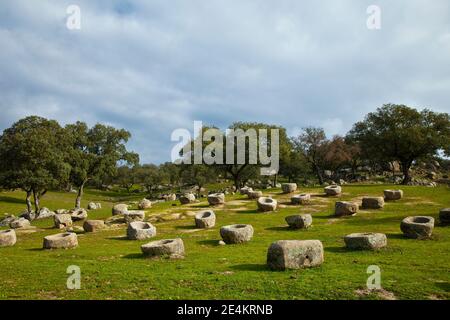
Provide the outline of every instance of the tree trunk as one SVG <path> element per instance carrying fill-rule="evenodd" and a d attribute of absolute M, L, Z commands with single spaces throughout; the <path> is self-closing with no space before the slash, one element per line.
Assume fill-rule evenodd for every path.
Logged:
<path fill-rule="evenodd" d="M 31 203 L 32 190 L 27 190 L 26 193 L 26 198 L 27 212 L 30 213 L 32 212 L 32 201 Z"/>
<path fill-rule="evenodd" d="M 75 208 L 77 209 L 81 208 L 81 200 L 83 195 L 85 182 L 84 182 L 79 186 L 77 195 L 75 203 Z"/>
<path fill-rule="evenodd" d="M 315 164 L 314 165 L 314 169 L 318 178 L 320 184 L 322 185 L 324 183 L 320 168 Z"/>
<path fill-rule="evenodd" d="M 411 177 L 409 171 L 410 167 L 412 163 L 410 162 L 402 162 L 402 169 L 404 177 L 402 183 L 403 185 L 407 185 L 411 180 Z"/>
<path fill-rule="evenodd" d="M 33 191 L 33 194 L 35 210 L 36 216 L 38 216 L 40 212 L 40 196 L 38 191 L 37 193 L 34 189 Z"/>

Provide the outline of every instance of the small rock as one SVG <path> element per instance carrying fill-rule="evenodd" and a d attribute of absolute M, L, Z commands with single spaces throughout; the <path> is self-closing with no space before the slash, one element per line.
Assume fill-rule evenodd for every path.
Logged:
<path fill-rule="evenodd" d="M 387 238 L 385 234 L 379 233 L 353 233 L 344 237 L 344 241 L 347 248 L 351 249 L 370 250 L 374 250 L 379 249 L 387 245 Z"/>
<path fill-rule="evenodd" d="M 267 264 L 271 270 L 279 270 L 294 269 L 314 267 L 321 265 L 324 260 L 324 254 L 322 242 L 318 240 L 281 240 L 272 243 L 268 250 L 267 257 Z"/>
<path fill-rule="evenodd" d="M 15 231 L 12 229 L 8 230 L 0 230 L 0 247 L 4 247 L 13 246 L 16 242 L 17 240 Z"/>
<path fill-rule="evenodd" d="M 338 216 L 350 216 L 355 215 L 358 211 L 358 204 L 351 202 L 343 201 L 339 201 L 335 203 L 335 215 Z"/>
<path fill-rule="evenodd" d="M 309 214 L 298 214 L 300 215 L 295 215 L 287 216 L 285 219 L 290 228 L 297 229 L 306 229 L 310 227 L 312 223 L 312 216 Z"/>
<path fill-rule="evenodd" d="M 252 225 L 240 224 L 231 225 L 225 226 L 220 229 L 220 234 L 224 242 L 228 244 L 237 244 L 246 242 L 250 241 L 253 236 L 254 231 Z"/>

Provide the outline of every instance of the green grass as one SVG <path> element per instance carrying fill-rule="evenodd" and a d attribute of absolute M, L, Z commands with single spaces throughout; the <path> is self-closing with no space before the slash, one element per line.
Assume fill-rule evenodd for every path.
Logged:
<path fill-rule="evenodd" d="M 429 188 L 425 187 L 402 187 L 406 196 L 398 202 L 387 202 L 383 210 L 364 210 L 353 217 L 336 219 L 332 214 L 336 198 L 313 197 L 312 204 L 307 206 L 288 206 L 289 197 L 274 189 L 263 191 L 278 199 L 285 206 L 274 213 L 257 213 L 255 201 L 240 195 L 227 196 L 227 206 L 215 210 L 217 217 L 216 227 L 208 230 L 195 230 L 192 218 L 155 223 L 158 233 L 154 240 L 181 236 L 185 244 L 186 256 L 184 260 L 145 260 L 140 253 L 140 244 L 147 242 L 124 240 L 125 229 L 107 230 L 92 234 L 79 234 L 79 247 L 71 250 L 41 250 L 44 235 L 57 233 L 51 219 L 35 222 L 39 232 L 18 235 L 18 241 L 14 247 L 0 248 L 0 299 L 362 299 L 382 299 L 377 293 L 361 296 L 355 290 L 364 289 L 368 276 L 366 272 L 368 265 L 377 265 L 382 269 L 381 282 L 383 289 L 391 292 L 399 299 L 450 299 L 450 227 L 443 227 L 436 223 L 432 240 L 415 240 L 403 238 L 399 227 L 401 219 L 410 215 L 431 215 L 438 221 L 439 209 L 450 206 L 450 191 L 448 187 Z M 325 261 L 319 268 L 279 272 L 269 271 L 265 265 L 267 249 L 272 242 L 284 239 L 319 239 L 324 243 Z M 388 235 L 388 247 L 377 252 L 349 251 L 344 248 L 343 236 L 353 232 L 382 232 Z M 247 244 L 218 246 L 220 226 L 234 223 L 251 223 L 255 230 L 254 238 Z M 111 207 L 117 200 L 116 193 L 87 190 L 83 203 L 85 207 L 89 201 L 102 202 L 103 209 L 89 212 L 89 219 L 104 219 L 111 216 Z M 17 214 L 24 209 L 22 192 L 2 192 L 0 196 L 0 211 Z M 177 202 L 156 204 L 147 213 L 147 217 L 166 212 L 177 213 L 200 210 L 208 205 L 204 201 L 192 206 L 181 206 Z M 293 231 L 286 228 L 284 217 L 294 213 L 313 213 L 313 227 L 306 231 Z M 381 195 L 384 189 L 396 187 L 387 185 L 359 186 L 344 186 L 344 200 L 366 195 Z M 73 207 L 75 194 L 50 192 L 42 201 L 42 205 L 53 209 Z M 82 278 L 81 290 L 67 290 L 66 285 L 66 268 L 70 265 L 80 265 Z M 321 192 L 322 188 L 302 189 L 302 192 Z M 135 195 L 125 200 L 135 200 Z"/>

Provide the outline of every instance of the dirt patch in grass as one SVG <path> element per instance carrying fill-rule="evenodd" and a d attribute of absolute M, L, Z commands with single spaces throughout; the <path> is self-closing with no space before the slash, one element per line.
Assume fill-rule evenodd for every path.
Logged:
<path fill-rule="evenodd" d="M 375 295 L 378 298 L 384 300 L 397 300 L 397 299 L 393 292 L 388 291 L 382 288 L 380 289 L 361 289 L 355 290 L 355 294 L 359 297 L 363 298 L 371 295 Z"/>

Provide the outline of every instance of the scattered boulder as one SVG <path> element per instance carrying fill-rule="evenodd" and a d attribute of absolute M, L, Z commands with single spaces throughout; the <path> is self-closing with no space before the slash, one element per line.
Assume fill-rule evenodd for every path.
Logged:
<path fill-rule="evenodd" d="M 347 248 L 351 249 L 360 250 L 376 250 L 386 246 L 387 244 L 387 238 L 385 234 L 381 233 L 353 233 L 344 237 L 344 241 Z"/>
<path fill-rule="evenodd" d="M 363 197 L 362 202 L 362 208 L 367 209 L 379 209 L 384 207 L 384 198 L 382 197 Z"/>
<path fill-rule="evenodd" d="M 128 205 L 126 204 L 117 204 L 113 206 L 112 211 L 112 215 L 117 215 L 124 214 L 128 213 Z"/>
<path fill-rule="evenodd" d="M 324 260 L 324 252 L 322 243 L 318 240 L 280 240 L 271 244 L 268 250 L 267 257 L 267 264 L 270 269 L 275 270 L 297 269 L 304 268 L 315 267 L 321 265 Z"/>
<path fill-rule="evenodd" d="M 48 208 L 44 207 L 40 209 L 39 214 L 38 213 L 35 217 L 35 219 L 40 220 L 38 219 L 43 219 L 47 218 L 52 217 L 55 215 L 55 212 L 49 210 Z"/>
<path fill-rule="evenodd" d="M 449 225 L 450 223 L 450 208 L 443 208 L 445 209 L 441 209 L 439 215 L 440 223 L 443 225 Z"/>
<path fill-rule="evenodd" d="M 398 200 L 402 198 L 403 196 L 403 191 L 401 190 L 384 190 L 384 196 L 386 201 Z"/>
<path fill-rule="evenodd" d="M 183 239 L 177 238 L 175 239 L 170 239 L 155 241 L 150 242 L 141 246 L 141 250 L 145 256 L 150 258 L 164 256 L 168 256 L 171 258 L 183 258 L 185 253 Z"/>
<path fill-rule="evenodd" d="M 102 220 L 86 220 L 83 225 L 83 228 L 85 232 L 95 232 L 103 229 L 106 228 L 105 222 Z"/>
<path fill-rule="evenodd" d="M 145 218 L 145 212 L 140 210 L 131 210 L 129 211 L 123 215 L 127 223 L 137 221 L 143 221 Z"/>
<path fill-rule="evenodd" d="M 72 218 L 70 214 L 56 214 L 54 217 L 54 227 L 58 229 L 62 229 L 67 228 L 72 226 Z"/>
<path fill-rule="evenodd" d="M 181 204 L 187 204 L 195 202 L 196 198 L 194 194 L 190 193 L 186 193 L 188 194 L 181 195 L 179 199 Z"/>
<path fill-rule="evenodd" d="M 358 204 L 352 202 L 344 201 L 339 201 L 335 203 L 335 215 L 338 216 L 350 216 L 355 215 L 358 211 Z"/>
<path fill-rule="evenodd" d="M 236 224 L 234 225 L 223 226 L 220 230 L 220 234 L 223 240 L 227 244 L 237 244 L 246 242 L 250 241 L 253 236 L 254 230 L 252 226 L 247 224 Z"/>
<path fill-rule="evenodd" d="M 167 201 L 175 201 L 177 198 L 176 194 L 172 194 L 174 193 L 164 196 L 164 200 Z"/>
<path fill-rule="evenodd" d="M 10 223 L 10 227 L 13 229 L 24 228 L 30 227 L 30 221 L 24 218 L 18 218 Z"/>
<path fill-rule="evenodd" d="M 325 194 L 328 196 L 337 196 L 341 194 L 342 193 L 342 189 L 341 186 L 335 185 L 329 185 L 331 186 L 326 186 L 324 189 Z"/>
<path fill-rule="evenodd" d="M 8 230 L 0 230 L 0 247 L 4 247 L 13 246 L 16 242 L 17 240 L 15 231 L 12 229 Z"/>
<path fill-rule="evenodd" d="M 402 220 L 400 227 L 404 235 L 409 238 L 418 239 L 426 239 L 431 237 L 433 231 L 434 225 L 434 218 L 427 216 L 411 216 Z"/>
<path fill-rule="evenodd" d="M 283 183 L 281 186 L 283 193 L 291 193 L 297 190 L 297 184 L 295 183 Z"/>
<path fill-rule="evenodd" d="M 74 233 L 68 232 L 64 232 L 66 233 L 54 234 L 56 235 L 51 235 L 44 237 L 43 246 L 44 249 L 63 249 L 74 248 L 78 246 L 77 235 Z"/>
<path fill-rule="evenodd" d="M 6 215 L 6 217 L 1 220 L 0 223 L 0 227 L 2 227 L 9 226 L 11 222 L 12 222 L 18 218 L 14 215 Z"/>
<path fill-rule="evenodd" d="M 68 214 L 69 212 L 69 210 L 65 209 L 58 209 L 54 212 L 58 215 L 59 214 Z"/>
<path fill-rule="evenodd" d="M 252 191 L 248 191 L 247 194 L 249 199 L 257 199 L 263 196 L 263 195 L 262 191 L 256 191 L 250 190 Z"/>
<path fill-rule="evenodd" d="M 156 236 L 156 228 L 150 223 L 146 222 L 136 221 L 137 222 L 133 222 L 129 223 L 127 230 L 127 235 L 128 239 L 133 240 L 143 240 Z"/>
<path fill-rule="evenodd" d="M 277 208 L 277 200 L 267 197 L 261 197 L 257 199 L 257 204 L 259 211 L 266 212 L 271 211 L 275 211 Z"/>
<path fill-rule="evenodd" d="M 295 196 L 291 197 L 291 203 L 295 205 L 302 204 L 308 204 L 310 203 L 311 195 L 306 193 L 302 193 L 304 194 L 293 195 Z"/>
<path fill-rule="evenodd" d="M 242 188 L 238 191 L 243 195 L 247 195 L 249 193 L 247 192 L 253 191 L 253 189 L 247 186 L 246 186 Z"/>
<path fill-rule="evenodd" d="M 210 228 L 215 226 L 216 217 L 214 212 L 211 210 L 205 210 L 207 211 L 202 211 L 196 214 L 195 217 L 195 224 L 197 228 Z"/>
<path fill-rule="evenodd" d="M 90 210 L 97 210 L 98 208 L 96 203 L 92 202 L 91 201 L 88 205 L 87 209 Z"/>
<path fill-rule="evenodd" d="M 297 215 L 293 215 L 285 217 L 285 219 L 290 228 L 295 229 L 306 229 L 310 227 L 312 223 L 312 216 L 309 214 L 299 214 Z"/>
<path fill-rule="evenodd" d="M 102 204 L 100 203 L 96 203 L 97 210 L 98 209 L 102 209 Z"/>
<path fill-rule="evenodd" d="M 226 203 L 225 202 L 225 194 L 223 193 L 212 193 L 214 194 L 209 194 L 207 198 L 209 204 L 215 206 L 213 205 L 218 205 Z"/>
<path fill-rule="evenodd" d="M 145 198 L 143 199 L 139 202 L 138 207 L 141 210 L 143 210 L 151 208 L 152 204 L 153 203 L 149 200 Z"/>
<path fill-rule="evenodd" d="M 78 208 L 70 211 L 70 216 L 71 214 L 72 221 L 79 221 L 87 219 L 88 215 L 87 211 L 83 208 Z"/>
<path fill-rule="evenodd" d="M 121 215 L 115 215 L 106 219 L 105 221 L 105 225 L 110 226 L 120 226 L 126 224 L 127 224 L 127 222 L 125 217 L 122 213 Z"/>

